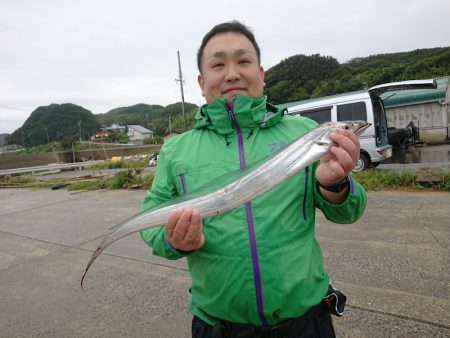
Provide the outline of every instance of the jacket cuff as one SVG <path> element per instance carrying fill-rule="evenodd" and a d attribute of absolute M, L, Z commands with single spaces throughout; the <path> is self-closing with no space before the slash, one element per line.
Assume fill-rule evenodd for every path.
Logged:
<path fill-rule="evenodd" d="M 329 206 L 341 206 L 347 202 L 352 194 L 354 193 L 355 189 L 355 183 L 353 178 L 351 174 L 350 173 L 347 177 L 348 187 L 349 188 L 347 194 L 345 198 L 342 202 L 337 204 L 335 203 L 330 202 L 321 195 L 319 187 L 320 183 L 316 180 L 315 188 L 319 199 L 320 203 L 323 203 Z"/>

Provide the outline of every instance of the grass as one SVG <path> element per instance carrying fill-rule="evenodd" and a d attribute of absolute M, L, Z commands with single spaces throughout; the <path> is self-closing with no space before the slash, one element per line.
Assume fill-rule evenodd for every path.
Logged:
<path fill-rule="evenodd" d="M 90 166 L 86 167 L 88 169 L 95 170 L 108 169 L 129 168 L 139 168 L 144 167 L 148 164 L 148 159 L 144 158 L 145 159 L 137 160 L 125 160 L 113 161 L 109 160 L 97 163 Z"/>
<path fill-rule="evenodd" d="M 97 190 L 106 189 L 110 190 L 123 189 L 149 189 L 153 181 L 154 176 L 152 174 L 148 174 L 144 175 L 138 180 L 129 177 L 127 172 L 123 171 L 114 175 L 110 177 L 104 177 L 95 179 L 83 180 L 75 182 L 70 183 L 67 187 L 68 190 Z"/>
<path fill-rule="evenodd" d="M 427 190 L 450 191 L 450 171 L 446 171 L 440 168 L 423 168 L 414 172 L 410 171 L 394 172 L 389 172 L 378 169 L 370 169 L 362 171 L 363 172 L 354 173 L 354 177 L 361 183 L 366 190 L 384 190 L 388 189 L 405 190 L 411 191 L 412 190 Z"/>
<path fill-rule="evenodd" d="M 56 151 L 65 151 L 72 150 L 71 144 L 64 146 L 63 142 L 56 141 L 47 144 L 43 144 L 35 146 L 30 146 L 25 149 L 19 151 L 13 152 L 4 153 L 0 154 L 0 156 L 5 155 L 5 156 L 14 155 L 29 154 L 44 153 Z M 95 150 L 114 147 L 115 146 L 110 144 L 94 143 L 87 144 L 85 143 L 80 143 L 75 141 L 73 144 L 74 151 L 91 150 Z M 125 142 L 125 139 L 119 139 L 117 143 L 119 145 Z"/>
<path fill-rule="evenodd" d="M 111 169 L 126 168 L 127 166 L 126 162 L 124 161 L 115 161 L 117 162 L 109 161 L 103 161 L 105 162 L 100 162 L 86 167 L 86 169 L 96 170 L 107 169 Z"/>
<path fill-rule="evenodd" d="M 38 181 L 32 175 L 16 176 L 8 176 L 0 177 L 0 187 L 47 188 L 54 187 L 58 185 L 63 186 L 69 190 L 133 189 L 149 189 L 154 179 L 154 174 L 144 174 L 145 162 L 132 162 L 132 163 L 114 162 L 109 163 L 105 162 L 105 164 L 108 168 L 113 167 L 118 163 L 120 166 L 124 165 L 128 169 L 111 176 L 107 176 L 96 178 L 68 179 L 63 179 L 43 181 Z M 367 191 L 382 190 L 429 191 L 450 191 L 450 171 L 437 168 L 423 168 L 414 172 L 409 171 L 395 172 L 389 172 L 378 169 L 371 169 L 356 173 L 354 173 L 354 177 L 362 184 Z"/>

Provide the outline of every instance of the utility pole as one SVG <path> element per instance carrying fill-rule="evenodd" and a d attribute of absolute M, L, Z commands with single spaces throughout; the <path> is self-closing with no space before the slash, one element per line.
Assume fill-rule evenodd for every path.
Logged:
<path fill-rule="evenodd" d="M 79 131 L 79 141 L 81 142 L 82 141 L 81 128 L 81 120 L 78 121 Z"/>
<path fill-rule="evenodd" d="M 178 50 L 177 53 L 178 58 L 179 74 L 179 79 L 177 79 L 175 80 L 180 82 L 181 95 L 182 99 L 182 110 L 184 122 L 184 128 L 186 131 L 187 127 L 187 124 L 185 108 L 184 95 L 183 87 L 183 83 L 181 67 L 180 58 L 180 54 Z"/>
<path fill-rule="evenodd" d="M 47 139 L 47 143 L 50 144 L 48 132 L 48 130 L 46 126 L 45 128 Z"/>

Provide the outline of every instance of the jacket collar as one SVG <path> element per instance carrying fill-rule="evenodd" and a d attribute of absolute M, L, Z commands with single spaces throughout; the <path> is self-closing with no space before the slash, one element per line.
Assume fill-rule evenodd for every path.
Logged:
<path fill-rule="evenodd" d="M 285 109 L 280 109 L 268 103 L 265 96 L 258 98 L 240 95 L 236 95 L 233 106 L 228 106 L 225 99 L 219 99 L 211 103 L 206 104 L 199 108 L 195 116 L 196 122 L 194 129 L 207 128 L 215 131 L 221 135 L 228 135 L 234 131 L 234 126 L 230 117 L 230 110 L 242 130 L 257 128 L 255 127 L 266 128 L 271 127 L 279 121 L 285 113 Z"/>

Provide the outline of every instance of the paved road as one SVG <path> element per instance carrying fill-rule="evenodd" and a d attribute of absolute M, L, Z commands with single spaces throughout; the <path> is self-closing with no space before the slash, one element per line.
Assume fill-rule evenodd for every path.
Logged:
<path fill-rule="evenodd" d="M 136 213 L 144 196 L 144 191 L 71 192 L 64 190 L 38 190 L 0 189 L 0 337 L 189 337 L 190 317 L 187 312 L 189 277 L 184 260 L 168 261 L 152 256 L 148 248 L 136 234 L 116 242 L 97 260 L 87 278 L 85 290 L 81 290 L 79 284 L 81 274 L 95 246 L 111 225 Z M 339 337 L 450 337 L 450 271 L 449 267 L 450 227 L 450 193 L 372 192 L 368 195 L 368 207 L 362 219 L 354 225 L 338 225 L 330 223 L 318 214 L 317 235 L 324 252 L 324 261 L 333 280 L 348 296 L 348 306 L 344 317 L 334 321 Z"/>

